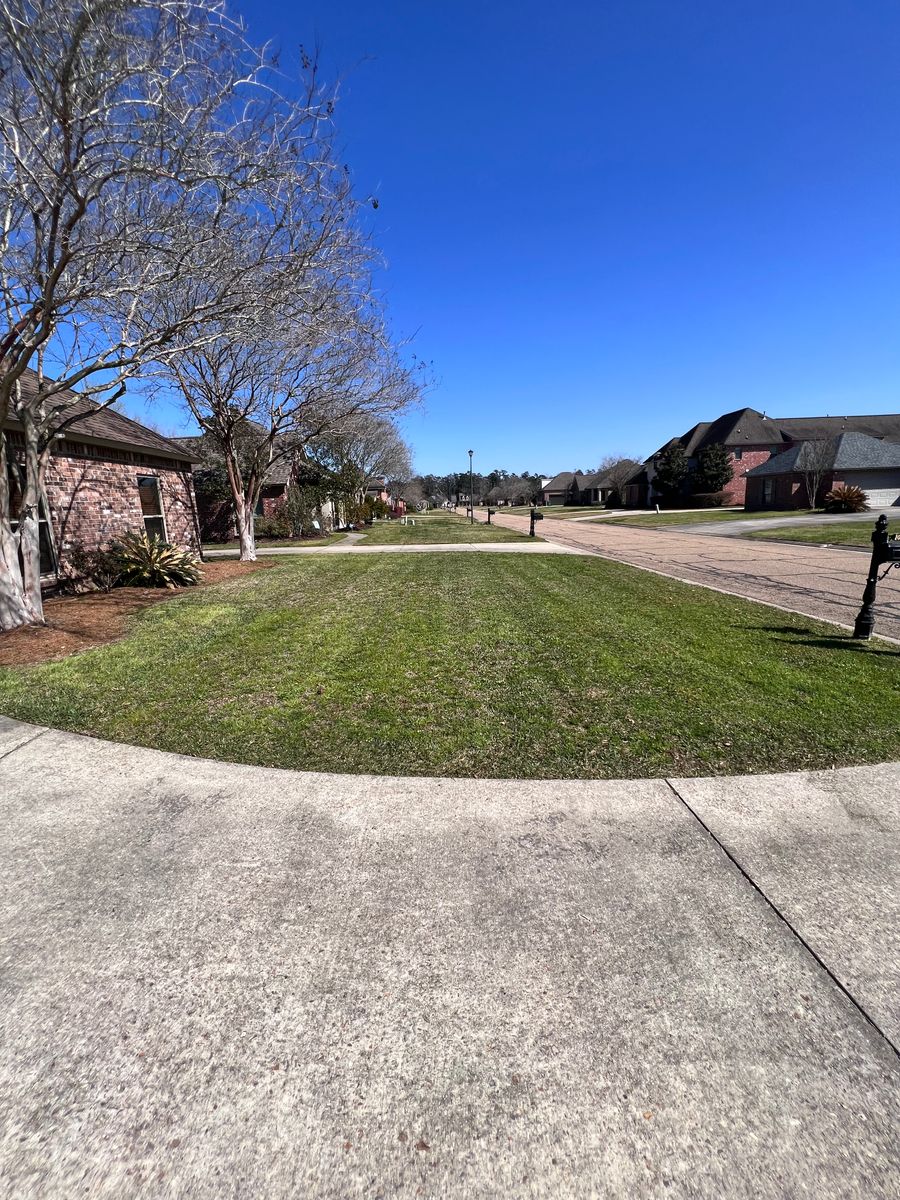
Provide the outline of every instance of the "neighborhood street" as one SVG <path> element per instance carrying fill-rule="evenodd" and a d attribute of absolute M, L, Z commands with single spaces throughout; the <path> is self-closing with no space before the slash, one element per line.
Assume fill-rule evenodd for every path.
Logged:
<path fill-rule="evenodd" d="M 848 1198 L 889 1200 L 900 1172 L 897 905 L 900 770 L 897 765 L 744 779 L 577 782 L 318 775 L 206 761 L 104 742 L 0 719 L 0 931 L 5 945 L 0 1008 L 0 1194 L 18 1199 L 160 1197 L 506 1197 Z"/>
<path fill-rule="evenodd" d="M 664 529 L 627 527 L 613 521 L 593 523 L 545 518 L 537 527 L 540 537 L 574 548 L 587 549 L 608 558 L 846 626 L 852 627 L 861 603 L 868 567 L 868 557 L 853 550 L 674 532 L 671 526 Z M 900 640 L 900 570 L 890 572 L 879 586 L 876 610 L 876 634 Z M 492 519 L 493 523 L 528 532 L 528 517 L 505 515 L 499 512 Z M 484 521 L 485 517 L 476 509 L 476 518 Z"/>

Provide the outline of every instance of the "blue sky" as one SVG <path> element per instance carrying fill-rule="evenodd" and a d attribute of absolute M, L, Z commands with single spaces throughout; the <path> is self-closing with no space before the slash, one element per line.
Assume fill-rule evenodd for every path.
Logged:
<path fill-rule="evenodd" d="M 439 385 L 405 425 L 420 472 L 461 469 L 471 445 L 479 469 L 541 470 L 590 469 L 608 452 L 646 453 L 695 422 L 747 404 L 777 415 L 896 411 L 900 405 L 900 10 L 894 2 L 603 0 L 563 4 L 317 0 L 298 5 L 262 0 L 242 9 L 255 39 L 272 38 L 286 53 L 318 39 L 324 68 L 343 77 L 338 119 L 341 145 L 360 192 L 379 196 L 374 231 L 389 263 L 380 280 L 398 333 L 415 334 L 415 351 L 434 363 Z M 164 405 L 146 413 L 172 432 L 180 419 Z"/>

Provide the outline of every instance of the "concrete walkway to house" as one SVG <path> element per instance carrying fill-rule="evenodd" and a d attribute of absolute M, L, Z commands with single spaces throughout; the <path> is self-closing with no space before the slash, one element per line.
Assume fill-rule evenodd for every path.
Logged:
<path fill-rule="evenodd" d="M 900 764 L 820 773 L 724 779 L 580 782 L 361 777 L 306 774 L 206 761 L 117 745 L 0 719 L 0 936 L 0 1194 L 18 1199 L 173 1197 L 546 1197 L 672 1198 L 895 1197 L 900 1168 L 900 939 Z"/>
<path fill-rule="evenodd" d="M 859 610 L 869 561 L 857 552 L 840 548 L 735 538 L 715 538 L 692 532 L 673 532 L 672 527 L 641 528 L 610 523 L 578 523 L 547 518 L 539 523 L 540 536 L 571 548 L 575 547 L 655 572 L 769 604 L 851 628 Z M 876 611 L 876 633 L 900 640 L 900 570 L 894 570 L 879 584 Z M 493 523 L 527 532 L 528 517 L 496 515 Z M 769 529 L 774 519 L 764 523 Z"/>
<path fill-rule="evenodd" d="M 308 555 L 399 553 L 468 552 L 531 554 L 589 554 L 589 549 L 534 539 L 527 541 L 498 542 L 397 544 L 348 544 L 343 542 L 321 547 L 309 547 L 297 546 L 265 548 L 257 547 L 259 557 Z M 239 551 L 235 549 L 221 550 L 204 550 L 204 558 L 233 558 L 238 556 Z"/>

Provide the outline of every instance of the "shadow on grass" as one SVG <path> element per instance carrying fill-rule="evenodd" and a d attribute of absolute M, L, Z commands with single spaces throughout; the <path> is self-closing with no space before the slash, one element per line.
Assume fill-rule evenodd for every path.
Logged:
<path fill-rule="evenodd" d="M 824 649 L 841 649 L 855 652 L 900 657 L 900 649 L 892 649 L 877 641 L 868 641 L 853 638 L 850 633 L 827 636 L 804 635 L 796 627 L 786 626 L 762 626 L 750 627 L 761 632 L 783 635 L 780 640 L 796 645 Z"/>

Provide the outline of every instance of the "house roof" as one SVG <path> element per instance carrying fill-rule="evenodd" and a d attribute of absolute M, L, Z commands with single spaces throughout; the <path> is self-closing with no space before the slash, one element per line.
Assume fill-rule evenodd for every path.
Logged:
<path fill-rule="evenodd" d="M 742 408 L 722 415 L 711 422 L 700 422 L 680 437 L 671 439 L 656 451 L 652 458 L 668 449 L 675 443 L 681 443 L 688 457 L 693 456 L 707 445 L 720 444 L 727 446 L 758 445 L 774 445 L 783 443 L 787 438 L 780 428 L 780 423 L 751 408 Z"/>
<path fill-rule="evenodd" d="M 862 433 L 874 438 L 882 438 L 891 441 L 900 441 L 900 414 L 874 414 L 874 415 L 789 418 L 780 418 L 775 421 L 791 440 L 820 440 L 848 432 Z"/>
<path fill-rule="evenodd" d="M 900 470 L 900 444 L 855 432 L 846 432 L 840 434 L 827 443 L 826 470 L 850 471 L 855 470 L 894 469 Z M 818 447 L 810 442 L 803 442 L 775 455 L 768 461 L 746 472 L 747 478 L 758 478 L 800 473 L 816 466 L 815 459 Z"/>
<path fill-rule="evenodd" d="M 178 440 L 168 438 L 110 407 L 104 407 L 70 389 L 63 389 L 50 399 L 51 407 L 66 407 L 66 418 L 78 413 L 78 419 L 64 430 L 61 439 L 74 442 L 86 442 L 103 446 L 126 446 L 166 457 L 180 459 L 188 462 L 197 460 Z M 28 368 L 20 379 L 23 395 L 30 399 L 38 395 L 38 375 Z M 19 422 L 12 416 L 8 422 L 11 428 L 19 428 Z"/>
<path fill-rule="evenodd" d="M 559 473 L 549 480 L 542 490 L 547 491 L 563 491 L 569 487 L 575 477 L 576 473 L 571 471 Z"/>
<path fill-rule="evenodd" d="M 711 422 L 700 422 L 680 437 L 672 438 L 649 457 L 648 462 L 679 442 L 687 454 L 690 458 L 708 445 L 721 444 L 731 448 L 752 445 L 777 447 L 793 441 L 823 440 L 844 433 L 854 432 L 900 442 L 900 414 L 883 414 L 852 416 L 784 418 L 771 418 L 753 408 L 743 408 L 723 415 Z"/>

